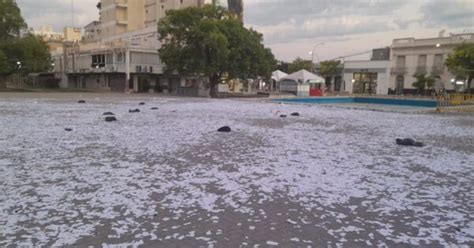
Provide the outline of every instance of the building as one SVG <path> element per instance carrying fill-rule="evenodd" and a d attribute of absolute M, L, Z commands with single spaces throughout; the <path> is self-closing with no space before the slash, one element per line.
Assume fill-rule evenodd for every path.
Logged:
<path fill-rule="evenodd" d="M 64 33 L 62 33 L 54 32 L 52 26 L 48 26 L 50 25 L 46 26 L 41 26 L 37 29 L 31 29 L 30 32 L 31 33 L 42 38 L 43 40 L 47 42 L 52 41 L 62 41 L 64 38 Z"/>
<path fill-rule="evenodd" d="M 101 22 L 99 21 L 93 21 L 84 27 L 84 34 L 82 38 L 83 41 L 86 42 L 95 42 L 100 40 L 101 30 Z"/>
<path fill-rule="evenodd" d="M 76 42 L 81 40 L 81 28 L 73 27 L 65 27 L 64 30 L 64 41 L 71 42 Z"/>
<path fill-rule="evenodd" d="M 100 4 L 97 5 L 99 9 L 100 13 L 101 31 L 101 38 L 107 38 L 112 36 L 134 31 L 144 28 L 145 24 L 145 0 L 100 0 Z"/>
<path fill-rule="evenodd" d="M 416 80 L 413 75 L 420 74 L 432 75 L 436 79 L 435 89 L 456 90 L 462 90 L 463 85 L 456 85 L 450 82 L 455 77 L 447 69 L 445 65 L 445 61 L 449 54 L 455 46 L 466 42 L 470 43 L 474 42 L 474 33 L 456 34 L 451 34 L 447 37 L 443 37 L 443 30 L 439 37 L 423 39 L 407 38 L 393 40 L 392 46 L 391 63 L 391 73 L 389 81 L 389 87 L 390 93 L 401 94 L 409 94 L 416 93 L 416 89 L 412 85 Z"/>
<path fill-rule="evenodd" d="M 362 60 L 344 61 L 344 70 L 342 84 L 342 88 L 347 92 L 355 94 L 388 94 L 388 89 L 390 74 L 390 48 L 372 49 L 372 55 L 370 60 Z"/>
<path fill-rule="evenodd" d="M 148 27 L 152 26 L 156 26 L 160 20 L 166 16 L 166 11 L 173 9 L 177 9 L 189 7 L 200 7 L 205 4 L 205 0 L 170 0 L 166 1 L 158 0 L 146 0 L 145 5 L 145 26 Z"/>
<path fill-rule="evenodd" d="M 198 7 L 207 4 L 209 0 L 102 0 L 96 5 L 100 12 L 99 21 L 92 22 L 86 26 L 82 42 L 70 41 L 64 43 L 63 52 L 54 56 L 55 76 L 61 79 L 61 87 L 68 88 L 85 88 L 99 90 L 145 92 L 167 92 L 173 94 L 193 96 L 209 96 L 209 83 L 206 78 L 194 77 L 182 77 L 178 75 L 163 75 L 163 65 L 160 60 L 158 52 L 160 45 L 158 38 L 157 23 L 164 17 L 167 10 L 184 8 L 193 6 Z"/>

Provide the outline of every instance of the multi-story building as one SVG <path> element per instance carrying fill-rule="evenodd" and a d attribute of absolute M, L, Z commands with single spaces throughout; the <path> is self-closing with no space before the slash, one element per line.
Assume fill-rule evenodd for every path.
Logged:
<path fill-rule="evenodd" d="M 101 37 L 104 38 L 137 30 L 144 28 L 145 18 L 145 0 L 101 0 L 98 6 L 100 11 L 101 31 Z"/>
<path fill-rule="evenodd" d="M 62 33 L 54 32 L 52 26 L 41 26 L 37 29 L 31 29 L 30 32 L 35 35 L 40 37 L 45 41 L 47 42 L 52 41 L 62 41 L 64 38 L 64 34 Z"/>
<path fill-rule="evenodd" d="M 196 77 L 182 77 L 178 75 L 163 75 L 163 65 L 160 60 L 158 52 L 160 45 L 158 38 L 157 23 L 164 17 L 167 10 L 183 8 L 193 6 L 198 7 L 214 1 L 208 0 L 101 0 L 97 6 L 100 11 L 100 21 L 93 22 L 86 26 L 83 42 L 67 42 L 64 46 L 64 52 L 60 55 L 55 56 L 55 70 L 57 77 L 61 77 L 61 87 L 72 88 L 85 88 L 101 90 L 145 92 L 160 91 L 184 95 L 203 96 L 208 95 L 209 90 L 207 80 Z"/>
<path fill-rule="evenodd" d="M 423 39 L 407 38 L 393 40 L 391 60 L 391 73 L 389 83 L 389 92 L 398 94 L 415 93 L 416 89 L 411 85 L 416 81 L 415 74 L 424 74 L 433 76 L 436 80 L 435 85 L 435 89 L 456 90 L 463 86 L 453 84 L 451 80 L 455 77 L 446 69 L 445 61 L 449 54 L 455 46 L 464 43 L 470 43 L 474 42 L 474 33 L 454 34 L 444 38 L 441 32 L 440 37 Z"/>
<path fill-rule="evenodd" d="M 81 40 L 81 28 L 73 27 L 65 27 L 64 30 L 64 41 L 71 42 L 76 42 Z"/>
<path fill-rule="evenodd" d="M 146 0 L 145 5 L 145 26 L 148 27 L 152 26 L 156 26 L 159 21 L 166 16 L 166 11 L 173 9 L 177 9 L 189 7 L 200 7 L 205 4 L 205 0 Z"/>
<path fill-rule="evenodd" d="M 84 34 L 82 38 L 83 41 L 86 42 L 95 42 L 100 40 L 101 30 L 101 25 L 100 21 L 92 21 L 92 22 L 85 26 L 84 29 Z"/>

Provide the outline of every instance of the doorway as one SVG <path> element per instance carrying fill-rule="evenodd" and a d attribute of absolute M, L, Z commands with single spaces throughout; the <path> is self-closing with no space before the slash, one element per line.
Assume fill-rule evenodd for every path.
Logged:
<path fill-rule="evenodd" d="M 404 83 L 404 76 L 400 75 L 399 74 L 396 78 L 396 94 L 401 94 L 403 93 Z"/>

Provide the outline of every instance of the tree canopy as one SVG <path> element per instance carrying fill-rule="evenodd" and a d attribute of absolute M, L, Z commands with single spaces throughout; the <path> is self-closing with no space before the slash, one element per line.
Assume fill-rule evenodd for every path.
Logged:
<path fill-rule="evenodd" d="M 448 68 L 448 70 L 458 77 L 460 77 L 468 80 L 467 90 L 469 91 L 471 87 L 471 83 L 474 76 L 474 43 L 465 43 L 459 45 L 455 47 L 452 53 L 450 53 L 445 63 Z"/>
<path fill-rule="evenodd" d="M 1 0 L 0 3 L 0 42 L 8 40 L 13 39 L 19 36 L 21 30 L 26 28 L 27 26 L 25 22 L 15 1 L 11 0 Z"/>
<path fill-rule="evenodd" d="M 304 69 L 310 71 L 311 71 L 312 67 L 312 62 L 309 60 L 305 60 L 299 57 L 297 57 L 293 62 L 289 64 L 288 71 L 290 74 L 298 71 Z"/>
<path fill-rule="evenodd" d="M 320 74 L 324 77 L 332 77 L 337 74 L 337 70 L 339 65 L 340 65 L 340 61 L 333 60 L 330 60 L 326 61 L 322 61 L 320 64 Z"/>
<path fill-rule="evenodd" d="M 0 88 L 5 86 L 5 77 L 11 74 L 16 73 L 28 74 L 34 72 L 43 72 L 50 69 L 52 61 L 47 44 L 41 39 L 31 34 L 20 36 L 22 30 L 27 28 L 27 26 L 22 17 L 19 9 L 15 1 L 9 0 L 0 0 L 0 77 Z"/>
<path fill-rule="evenodd" d="M 167 11 L 167 15 L 159 22 L 158 29 L 159 36 L 162 46 L 159 50 L 160 57 L 165 66 L 165 73 L 171 73 L 176 72 L 185 76 L 205 76 L 209 78 L 211 96 L 216 96 L 216 86 L 224 75 L 230 79 L 237 78 L 244 79 L 261 77 L 270 79 L 272 70 L 275 64 L 275 59 L 270 49 L 264 47 L 262 35 L 254 30 L 245 28 L 242 23 L 234 18 L 231 13 L 222 8 L 206 5 L 201 8 L 190 7 L 184 9 Z"/>

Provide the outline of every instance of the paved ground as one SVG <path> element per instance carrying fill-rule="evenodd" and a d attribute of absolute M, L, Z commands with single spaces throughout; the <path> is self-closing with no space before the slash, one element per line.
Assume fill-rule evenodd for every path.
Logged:
<path fill-rule="evenodd" d="M 252 100 L 233 100 L 179 99 L 136 95 L 92 94 L 0 94 L 0 218 L 0 246 L 15 247 L 20 246 L 135 247 L 266 247 L 276 245 L 284 247 L 364 247 L 371 246 L 408 247 L 474 246 L 474 115 L 440 115 L 386 112 L 298 105 L 283 105 Z M 424 148 L 396 147 L 394 140 L 400 137 L 411 137 L 426 143 Z M 102 112 L 113 111 L 119 120 L 114 123 L 104 123 Z M 225 135 L 214 131 L 222 125 L 230 125 L 234 131 Z M 278 117 L 298 111 L 301 117 Z M 132 108 L 142 109 L 140 113 L 127 113 Z M 87 104 L 77 104 L 78 99 L 85 99 Z"/>

